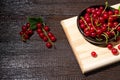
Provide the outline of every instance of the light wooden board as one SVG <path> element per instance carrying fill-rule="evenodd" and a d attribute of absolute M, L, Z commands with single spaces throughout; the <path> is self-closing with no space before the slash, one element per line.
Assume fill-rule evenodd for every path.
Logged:
<path fill-rule="evenodd" d="M 71 46 L 75 56 L 79 64 L 83 74 L 84 73 L 85 73 L 99 68 L 113 63 L 120 61 L 120 49 L 119 51 L 119 55 L 116 56 L 111 53 L 111 51 L 106 48 L 101 47 L 93 45 L 86 41 L 80 33 L 77 27 L 77 16 L 67 19 L 61 21 L 61 24 L 64 31 Z M 90 53 L 93 51 L 94 51 L 99 55 L 95 58 L 93 58 Z M 120 3 L 112 6 L 111 7 L 118 9 L 118 8 L 120 5 Z M 113 47 L 117 48 L 117 47 L 120 43 L 120 41 L 116 43 L 112 43 L 114 44 L 118 44 Z"/>

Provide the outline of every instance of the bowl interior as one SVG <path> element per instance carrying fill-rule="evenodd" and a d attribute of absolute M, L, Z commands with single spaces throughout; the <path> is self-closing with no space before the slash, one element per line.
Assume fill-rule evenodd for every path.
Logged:
<path fill-rule="evenodd" d="M 93 37 L 85 36 L 84 32 L 83 31 L 80 27 L 80 22 L 79 24 L 80 17 L 85 15 L 86 11 L 87 8 L 85 9 L 78 15 L 77 20 L 77 25 L 80 32 L 86 40 L 90 42 L 91 43 L 95 44 L 102 45 L 106 44 L 106 41 L 105 40 L 99 41 L 98 41 L 94 38 Z M 105 8 L 105 5 L 96 5 L 88 7 L 89 8 L 99 8 L 101 6 Z M 113 8 L 109 7 L 108 8 L 107 6 L 106 11 L 109 10 L 113 10 Z M 110 40 L 109 38 L 109 42 L 114 40 L 114 38 L 111 38 Z M 120 18 L 119 21 L 117 22 L 120 22 Z"/>

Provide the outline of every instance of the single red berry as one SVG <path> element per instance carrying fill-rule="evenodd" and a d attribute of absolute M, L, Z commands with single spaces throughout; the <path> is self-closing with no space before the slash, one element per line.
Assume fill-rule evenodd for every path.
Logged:
<path fill-rule="evenodd" d="M 84 23 L 84 22 L 81 18 L 79 21 L 80 24 Z"/>
<path fill-rule="evenodd" d="M 29 28 L 30 27 L 30 23 L 26 23 L 26 27 Z"/>
<path fill-rule="evenodd" d="M 37 29 L 37 33 L 39 34 L 43 32 L 42 29 Z"/>
<path fill-rule="evenodd" d="M 22 31 L 24 32 L 27 31 L 27 28 L 24 24 L 22 27 Z"/>
<path fill-rule="evenodd" d="M 120 51 L 120 45 L 119 43 L 118 48 Z"/>
<path fill-rule="evenodd" d="M 56 40 L 57 39 L 53 36 L 49 38 L 52 40 L 50 41 L 55 42 Z"/>
<path fill-rule="evenodd" d="M 91 8 L 87 8 L 86 12 L 89 13 L 93 12 L 92 11 Z"/>
<path fill-rule="evenodd" d="M 95 37 L 96 35 L 95 31 L 94 33 L 93 31 L 91 34 L 91 37 Z"/>
<path fill-rule="evenodd" d="M 113 47 L 114 46 L 110 43 L 108 43 L 107 46 L 107 48 L 111 50 Z"/>
<path fill-rule="evenodd" d="M 43 39 L 45 35 L 43 34 L 45 33 L 41 33 L 40 32 L 39 37 Z"/>
<path fill-rule="evenodd" d="M 28 30 L 29 35 L 32 35 L 33 34 L 33 30 Z"/>
<path fill-rule="evenodd" d="M 51 37 L 54 35 L 50 32 L 48 32 L 48 36 Z"/>
<path fill-rule="evenodd" d="M 50 31 L 50 28 L 48 26 L 44 26 L 45 31 Z"/>
<path fill-rule="evenodd" d="M 115 15 L 116 14 L 119 14 L 119 10 L 115 9 L 117 10 L 114 10 Z"/>
<path fill-rule="evenodd" d="M 37 25 L 36 23 L 37 29 L 41 29 L 42 28 L 42 24 L 41 23 L 37 23 Z"/>
<path fill-rule="evenodd" d="M 50 48 L 52 47 L 52 44 L 49 42 L 47 42 L 46 45 L 49 49 Z"/>
<path fill-rule="evenodd" d="M 25 33 L 22 31 L 21 30 L 19 34 L 22 35 Z"/>
<path fill-rule="evenodd" d="M 48 40 L 49 39 L 45 36 L 44 35 L 43 39 L 46 43 Z"/>
<path fill-rule="evenodd" d="M 120 26 L 118 26 L 117 28 L 117 32 L 118 30 L 120 33 Z"/>
<path fill-rule="evenodd" d="M 109 15 L 106 13 L 104 13 L 103 16 L 104 19 L 108 19 Z"/>
<path fill-rule="evenodd" d="M 118 54 L 118 50 L 116 48 L 112 48 L 111 51 L 113 55 L 117 55 Z"/>
<path fill-rule="evenodd" d="M 90 34 L 91 34 L 89 30 L 88 30 L 85 32 L 85 36 L 90 36 Z"/>
<path fill-rule="evenodd" d="M 97 57 L 97 55 L 95 51 L 92 51 L 91 54 L 93 57 Z"/>

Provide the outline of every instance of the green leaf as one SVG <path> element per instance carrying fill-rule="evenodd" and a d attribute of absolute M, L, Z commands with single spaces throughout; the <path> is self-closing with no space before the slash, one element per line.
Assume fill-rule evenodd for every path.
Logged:
<path fill-rule="evenodd" d="M 120 12 L 120 5 L 118 9 Z"/>
<path fill-rule="evenodd" d="M 43 20 L 40 16 L 39 18 L 28 18 L 28 20 L 30 24 L 30 29 L 35 30 L 36 30 L 36 24 L 40 22 L 41 23 L 43 24 Z"/>

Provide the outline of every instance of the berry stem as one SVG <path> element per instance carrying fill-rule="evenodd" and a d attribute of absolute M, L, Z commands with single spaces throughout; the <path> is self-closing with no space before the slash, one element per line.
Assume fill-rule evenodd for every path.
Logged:
<path fill-rule="evenodd" d="M 102 13 L 103 14 L 104 13 L 108 6 L 108 1 L 106 0 L 105 5 L 105 7 Z"/>
<path fill-rule="evenodd" d="M 86 25 L 89 30 L 90 28 L 84 18 L 84 17 L 81 16 L 82 21 L 83 20 Z"/>
<path fill-rule="evenodd" d="M 109 32 L 113 32 L 119 25 L 120 27 L 120 23 L 114 28 L 111 28 L 113 29 Z"/>
<path fill-rule="evenodd" d="M 55 44 L 52 42 L 47 34 L 47 33 L 44 29 L 43 27 L 42 30 L 48 39 L 48 43 L 49 42 L 53 45 Z M 44 23 L 43 25 L 45 25 Z"/>
<path fill-rule="evenodd" d="M 96 30 L 95 26 L 94 26 L 93 22 L 92 13 L 90 17 L 93 28 Z"/>

